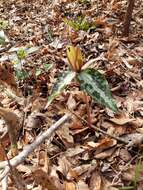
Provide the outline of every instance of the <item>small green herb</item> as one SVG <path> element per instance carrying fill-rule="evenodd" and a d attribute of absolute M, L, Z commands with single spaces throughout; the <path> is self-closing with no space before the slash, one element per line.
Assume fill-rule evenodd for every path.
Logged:
<path fill-rule="evenodd" d="M 6 20 L 0 20 L 0 29 L 3 29 L 4 30 L 8 28 L 8 21 Z"/>
<path fill-rule="evenodd" d="M 27 55 L 25 49 L 24 48 L 20 48 L 17 52 L 17 55 L 19 59 L 25 59 Z"/>
<path fill-rule="evenodd" d="M 86 31 L 90 29 L 92 26 L 93 28 L 93 24 L 88 21 L 84 18 L 80 16 L 78 17 L 74 20 L 70 19 L 72 20 L 64 19 L 64 22 L 75 30 L 77 31 L 80 30 Z"/>

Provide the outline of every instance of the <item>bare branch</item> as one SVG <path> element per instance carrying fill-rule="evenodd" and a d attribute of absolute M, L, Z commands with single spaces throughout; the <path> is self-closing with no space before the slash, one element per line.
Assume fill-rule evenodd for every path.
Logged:
<path fill-rule="evenodd" d="M 31 144 L 26 146 L 23 151 L 16 156 L 10 160 L 9 161 L 11 166 L 14 167 L 18 166 L 21 163 L 27 158 L 29 154 L 33 152 L 35 148 L 36 148 L 42 143 L 46 140 L 44 139 L 49 139 L 55 131 L 56 130 L 69 119 L 70 115 L 69 113 L 67 114 L 66 114 L 59 120 L 49 128 L 42 134 L 37 137 L 35 141 Z M 4 174 L 2 173 L 0 177 L 0 180 L 4 178 L 8 173 L 10 169 L 8 165 L 8 162 L 6 161 L 2 161 L 4 162 L 0 162 L 0 169 L 1 169 L 5 168 L 4 173 Z"/>

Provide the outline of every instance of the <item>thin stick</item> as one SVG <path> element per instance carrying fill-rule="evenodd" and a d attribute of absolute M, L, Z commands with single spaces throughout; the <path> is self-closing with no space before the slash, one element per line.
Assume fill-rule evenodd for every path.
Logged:
<path fill-rule="evenodd" d="M 84 91 L 86 104 L 87 116 L 87 120 L 89 128 L 93 127 L 92 126 L 91 117 L 90 109 L 90 105 L 88 101 L 88 97 L 86 93 Z"/>
<path fill-rule="evenodd" d="M 8 175 L 6 175 L 1 182 L 2 188 L 2 190 L 8 190 Z"/>
<path fill-rule="evenodd" d="M 16 156 L 10 160 L 9 161 L 9 162 L 12 167 L 16 167 L 17 166 L 21 163 L 27 158 L 29 154 L 33 152 L 35 148 L 36 148 L 47 139 L 49 139 L 56 130 L 70 118 L 70 114 L 68 113 L 66 114 L 59 120 L 44 132 L 44 133 L 37 137 L 35 141 L 31 144 L 26 146 L 23 151 Z M 0 180 L 2 180 L 4 176 L 8 174 L 8 173 L 10 169 L 8 166 L 8 162 L 6 161 L 2 161 L 4 162 L 0 162 L 0 169 L 5 168 L 4 173 L 5 175 L 2 174 L 1 173 Z"/>
<path fill-rule="evenodd" d="M 24 184 L 23 179 L 20 179 L 20 175 L 19 174 L 16 170 L 16 169 L 11 166 L 9 160 L 9 159 L 5 150 L 4 146 L 2 142 L 0 142 L 2 148 L 5 155 L 5 157 L 7 161 L 9 169 L 9 171 L 11 174 L 11 178 L 15 183 L 16 188 L 19 190 L 27 190 L 25 183 Z M 7 177 L 9 176 L 7 174 L 3 179 L 3 180 Z"/>
<path fill-rule="evenodd" d="M 116 137 L 113 135 L 109 134 L 105 131 L 99 128 L 94 126 L 95 125 L 91 125 L 91 129 L 93 129 L 95 131 L 101 132 L 103 134 L 115 139 L 120 142 L 126 144 L 128 144 L 128 142 L 127 142 L 121 138 L 120 137 Z M 84 119 L 79 116 L 80 115 L 75 114 L 72 110 L 68 109 L 69 111 L 79 119 L 85 123 L 88 124 L 88 122 Z"/>

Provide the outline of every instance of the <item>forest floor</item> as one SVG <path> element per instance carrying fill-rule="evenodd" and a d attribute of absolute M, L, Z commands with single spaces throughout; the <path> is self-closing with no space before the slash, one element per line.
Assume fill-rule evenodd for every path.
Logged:
<path fill-rule="evenodd" d="M 0 46 L 0 77 L 1 89 L 0 100 L 1 104 L 0 113 L 1 116 L 7 112 L 13 112 L 18 116 L 20 124 L 19 134 L 17 138 L 19 152 L 28 144 L 34 141 L 35 138 L 57 121 L 67 112 L 71 112 L 71 118 L 57 131 L 51 137 L 38 147 L 17 168 L 18 176 L 14 171 L 7 182 L 9 190 L 19 189 L 21 184 L 24 184 L 25 189 L 40 190 L 40 189 L 57 190 L 125 190 L 129 189 L 134 190 L 143 190 L 143 106 L 143 22 L 143 0 L 137 0 L 134 8 L 133 17 L 130 28 L 130 33 L 129 37 L 122 37 L 123 25 L 127 4 L 127 0 L 99 0 L 56 1 L 48 2 L 35 0 L 35 1 L 10 0 L 6 1 L 0 1 L 0 41 L 3 34 L 6 38 L 6 43 Z M 97 69 L 104 74 L 108 82 L 119 111 L 116 114 L 108 108 L 103 107 L 92 101 L 90 97 L 87 100 L 90 106 L 91 120 L 94 130 L 88 125 L 87 108 L 84 94 L 80 90 L 79 86 L 74 82 L 65 89 L 51 104 L 45 111 L 47 99 L 50 94 L 55 83 L 57 83 L 57 78 L 69 68 L 66 53 L 66 47 L 71 44 L 75 46 L 79 46 L 84 56 L 84 61 L 89 67 Z M 8 153 L 8 159 L 12 158 L 9 138 L 6 136 L 2 142 L 5 149 L 5 153 L 0 145 L 0 161 L 5 160 L 3 154 Z M 0 124 L 0 134 L 2 135 L 6 129 L 6 123 L 8 118 L 4 116 L 5 121 L 1 117 Z M 21 53 L 24 59 L 20 59 L 17 52 Z M 72 24 L 66 24 L 70 20 Z M 17 184 L 14 177 L 16 174 Z M 27 54 L 23 51 L 24 47 Z"/>

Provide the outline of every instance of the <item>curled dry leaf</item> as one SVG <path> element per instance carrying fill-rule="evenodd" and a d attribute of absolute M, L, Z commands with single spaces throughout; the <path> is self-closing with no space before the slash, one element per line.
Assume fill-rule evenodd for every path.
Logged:
<path fill-rule="evenodd" d="M 0 143 L 0 161 L 4 161 L 5 159 L 5 152 L 2 145 Z"/>
<path fill-rule="evenodd" d="M 120 115 L 120 116 L 117 117 L 119 118 L 112 118 L 109 120 L 118 125 L 124 125 L 131 122 L 135 120 L 134 118 L 129 118 L 129 117 L 124 115 Z"/>
<path fill-rule="evenodd" d="M 64 183 L 65 189 L 66 190 L 76 190 L 76 186 L 75 183 L 71 182 L 66 182 Z"/>
<path fill-rule="evenodd" d="M 124 161 L 127 162 L 130 160 L 131 160 L 132 156 L 131 155 L 128 151 L 128 150 L 122 148 L 119 153 L 120 158 Z"/>
<path fill-rule="evenodd" d="M 141 145 L 143 141 L 143 135 L 138 133 L 134 133 L 132 134 L 128 134 L 121 137 L 129 144 L 126 146 L 130 147 L 137 146 L 141 146 Z"/>
<path fill-rule="evenodd" d="M 143 91 L 141 90 L 137 91 L 135 91 L 128 95 L 128 97 L 127 97 L 125 102 L 124 103 L 125 107 L 126 107 L 129 114 L 131 114 L 135 112 L 135 111 L 139 111 L 138 112 L 142 111 L 142 106 L 143 102 L 141 96 L 142 98 Z"/>
<path fill-rule="evenodd" d="M 79 180 L 77 184 L 78 185 L 76 185 L 78 190 L 89 190 L 89 188 L 87 184 L 82 180 Z"/>
<path fill-rule="evenodd" d="M 32 112 L 28 117 L 26 121 L 26 129 L 30 130 L 36 128 L 34 129 L 39 128 L 43 125 L 41 124 L 44 124 L 44 120 L 46 119 L 44 114 L 35 112 Z"/>
<path fill-rule="evenodd" d="M 95 154 L 98 154 L 102 152 L 102 151 L 114 146 L 118 143 L 117 142 L 115 139 L 105 138 L 101 140 L 98 144 L 96 148 L 98 149 L 96 151 Z"/>
<path fill-rule="evenodd" d="M 55 184 L 56 178 L 54 182 L 54 179 L 49 177 L 49 176 L 46 172 L 41 169 L 36 169 L 36 170 L 32 172 L 33 174 L 33 178 L 34 176 L 35 182 L 39 185 L 41 185 L 43 189 L 53 190 L 57 190 L 61 189 L 61 190 L 63 189 L 61 183 L 60 185 L 60 181 L 58 185 L 60 186 L 58 187 L 56 187 Z"/>
<path fill-rule="evenodd" d="M 90 185 L 89 183 L 90 190 L 101 190 L 102 179 L 101 178 L 100 174 L 98 172 L 94 172 L 91 177 L 90 180 Z"/>
<path fill-rule="evenodd" d="M 20 130 L 20 120 L 18 116 L 14 113 L 14 111 L 9 110 L 11 109 L 5 109 L 7 108 L 0 107 L 0 116 L 3 117 L 3 118 L 5 121 L 7 125 L 8 132 L 10 140 L 12 146 L 14 147 L 12 151 L 14 156 L 16 155 L 18 151 L 17 148 L 17 136 Z"/>
<path fill-rule="evenodd" d="M 111 148 L 108 150 L 106 150 L 100 153 L 96 154 L 95 153 L 95 158 L 100 159 L 105 159 L 109 157 L 114 153 L 115 149 L 114 147 L 112 148 Z"/>
<path fill-rule="evenodd" d="M 71 164 L 65 156 L 63 156 L 59 158 L 58 163 L 59 165 L 57 169 L 59 171 L 65 176 L 67 176 L 68 173 L 71 168 Z"/>
<path fill-rule="evenodd" d="M 72 110 L 76 108 L 76 102 L 72 94 L 71 93 L 68 99 L 67 104 L 68 108 Z"/>
<path fill-rule="evenodd" d="M 17 86 L 15 79 L 14 73 L 10 63 L 8 62 L 7 62 L 3 64 L 0 64 L 0 84 L 9 86 L 19 97 L 20 93 Z"/>
<path fill-rule="evenodd" d="M 107 55 L 107 59 L 111 60 L 114 61 L 112 60 L 117 60 L 119 57 L 117 50 L 117 48 L 119 44 L 119 40 L 114 38 L 115 39 L 110 39 L 109 44 Z"/>
<path fill-rule="evenodd" d="M 70 135 L 69 125 L 67 124 L 65 124 L 56 132 L 57 134 L 60 138 L 66 147 L 70 147 L 73 146 L 74 142 L 74 140 L 71 134 Z"/>

